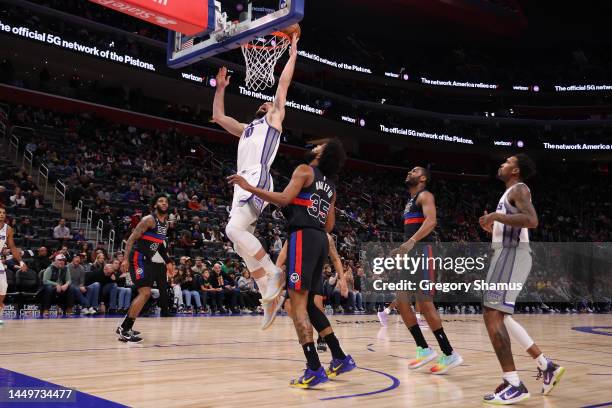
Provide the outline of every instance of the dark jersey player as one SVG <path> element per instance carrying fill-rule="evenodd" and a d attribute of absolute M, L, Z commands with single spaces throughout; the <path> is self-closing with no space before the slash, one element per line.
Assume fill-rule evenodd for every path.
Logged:
<path fill-rule="evenodd" d="M 127 315 L 116 331 L 120 341 L 132 343 L 140 343 L 143 339 L 137 335 L 141 333 L 132 330 L 135 321 L 151 294 L 151 289 L 155 275 L 153 257 L 158 253 L 166 264 L 168 274 L 173 274 L 173 264 L 167 254 L 165 242 L 167 231 L 167 217 L 169 205 L 169 200 L 165 195 L 161 194 L 155 196 L 152 201 L 153 210 L 151 214 L 144 217 L 137 225 L 128 239 L 126 246 L 126 256 L 122 265 L 123 270 L 129 270 L 130 276 L 138 291 L 138 295 L 132 302 Z"/>
<path fill-rule="evenodd" d="M 326 232 L 331 232 L 335 223 L 335 207 L 336 195 L 334 179 L 342 166 L 345 158 L 344 150 L 338 139 L 333 139 L 309 152 L 309 165 L 301 165 L 296 168 L 288 185 L 283 192 L 271 192 L 251 186 L 245 179 L 237 175 L 229 177 L 230 182 L 258 196 L 265 201 L 287 208 L 287 226 L 288 230 L 286 270 L 286 283 L 293 311 L 292 318 L 307 361 L 307 366 L 302 376 L 291 381 L 290 386 L 300 388 L 310 388 L 342 373 L 348 372 L 356 367 L 352 357 L 344 354 L 327 318 L 314 302 L 314 298 L 320 285 L 323 265 L 327 258 L 329 245 Z M 313 340 L 313 326 L 324 338 L 333 356 L 328 371 L 322 367 Z"/>
<path fill-rule="evenodd" d="M 433 232 L 437 222 L 435 200 L 433 194 L 425 189 L 430 179 L 429 172 L 422 167 L 416 167 L 408 172 L 405 182 L 409 188 L 410 198 L 403 213 L 404 233 L 405 242 L 401 246 L 398 252 L 409 253 L 414 256 L 429 258 L 433 258 Z M 420 291 L 415 294 L 416 303 L 436 338 L 443 354 L 438 358 L 437 362 L 429 371 L 434 374 L 443 374 L 462 363 L 462 358 L 451 346 L 442 326 L 442 322 L 433 302 L 432 293 Z M 411 304 L 410 294 L 406 292 L 399 292 L 396 300 L 398 310 L 406 326 L 412 335 L 417 345 L 416 358 L 409 362 L 409 368 L 416 369 L 421 367 L 435 359 L 438 355 L 428 344 L 423 335 Z M 433 260 L 427 262 L 426 267 L 419 268 L 414 274 L 417 280 L 424 280 L 435 281 L 435 272 L 433 266 Z"/>

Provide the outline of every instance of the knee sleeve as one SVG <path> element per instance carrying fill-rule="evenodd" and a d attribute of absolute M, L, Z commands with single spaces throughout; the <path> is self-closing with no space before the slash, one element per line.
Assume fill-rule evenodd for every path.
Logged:
<path fill-rule="evenodd" d="M 247 255 L 253 257 L 262 247 L 260 242 L 249 230 L 249 224 L 241 223 L 241 217 L 235 216 L 230 219 L 226 227 L 225 231 L 228 237 L 234 244 L 238 246 L 240 251 L 245 253 L 244 255 L 239 253 L 243 258 Z"/>
<path fill-rule="evenodd" d="M 314 302 L 314 294 L 310 293 L 307 305 L 307 309 L 308 315 L 312 325 L 318 333 L 322 332 L 323 330 L 327 328 L 331 325 L 325 314 L 318 308 Z"/>
<path fill-rule="evenodd" d="M 252 256 L 247 254 L 246 252 L 239 244 L 235 243 L 234 245 L 234 249 L 237 254 L 243 259 L 248 269 L 251 273 L 256 270 L 260 269 L 262 267 L 259 261 L 258 261 Z"/>

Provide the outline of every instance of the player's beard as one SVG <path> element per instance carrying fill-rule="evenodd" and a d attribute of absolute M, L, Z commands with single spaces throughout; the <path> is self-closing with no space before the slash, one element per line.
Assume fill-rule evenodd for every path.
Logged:
<path fill-rule="evenodd" d="M 317 155 L 314 151 L 310 150 L 308 151 L 306 151 L 304 155 L 304 159 L 306 163 L 309 163 L 316 159 Z"/>
<path fill-rule="evenodd" d="M 159 215 L 164 215 L 168 214 L 169 209 L 163 210 L 159 207 L 156 207 L 156 210 Z"/>
<path fill-rule="evenodd" d="M 405 180 L 406 185 L 410 187 L 412 187 L 418 185 L 418 180 L 410 178 L 409 178 Z"/>

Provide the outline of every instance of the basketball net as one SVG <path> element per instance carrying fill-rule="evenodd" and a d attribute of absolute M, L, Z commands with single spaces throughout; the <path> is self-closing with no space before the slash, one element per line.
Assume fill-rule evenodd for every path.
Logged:
<path fill-rule="evenodd" d="M 274 69 L 277 62 L 287 49 L 291 42 L 290 37 L 282 32 L 274 32 L 264 37 L 260 37 L 248 43 L 241 46 L 246 65 L 246 86 L 253 91 L 257 91 L 272 87 L 275 83 Z"/>

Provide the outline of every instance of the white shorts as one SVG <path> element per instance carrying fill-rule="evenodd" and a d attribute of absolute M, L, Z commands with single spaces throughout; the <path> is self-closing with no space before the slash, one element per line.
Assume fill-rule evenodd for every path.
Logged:
<path fill-rule="evenodd" d="M 532 257 L 528 244 L 522 244 L 517 247 L 506 247 L 495 250 L 487 276 L 486 283 L 519 284 L 524 285 L 529 275 L 532 264 Z M 495 309 L 507 314 L 513 314 L 516 300 L 521 290 L 485 290 L 484 295 L 483 304 L 490 308 Z"/>
<path fill-rule="evenodd" d="M 235 185 L 234 189 L 232 207 L 230 214 L 230 218 L 239 208 L 250 207 L 255 211 L 255 221 L 263 211 L 268 204 L 267 202 Z M 253 168 L 244 170 L 239 173 L 249 184 L 268 191 L 273 191 L 274 187 L 272 178 L 268 170 L 262 166 L 258 166 Z"/>
<path fill-rule="evenodd" d="M 4 270 L 0 270 L 0 296 L 2 296 L 6 295 L 8 287 L 7 278 L 6 272 Z"/>

